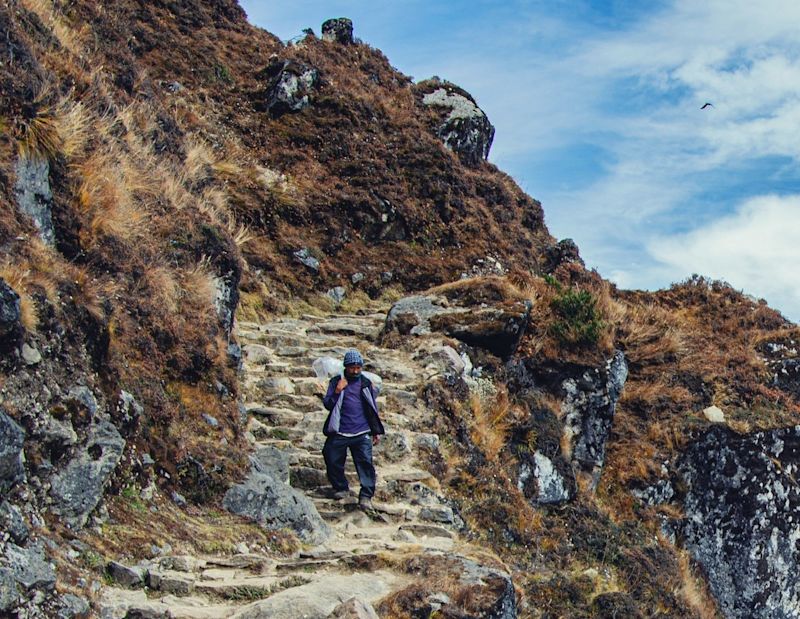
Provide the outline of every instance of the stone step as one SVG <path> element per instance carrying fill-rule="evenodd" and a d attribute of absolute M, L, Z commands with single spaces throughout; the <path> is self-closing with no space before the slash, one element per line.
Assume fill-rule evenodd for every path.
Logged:
<path fill-rule="evenodd" d="M 309 396 L 293 394 L 274 394 L 264 398 L 264 403 L 270 406 L 276 406 L 282 408 L 288 408 L 296 411 L 306 413 L 324 410 L 321 397 Z"/>
<path fill-rule="evenodd" d="M 270 425 L 275 426 L 281 425 L 290 426 L 304 421 L 305 417 L 303 413 L 288 408 L 265 406 L 258 404 L 246 404 L 245 406 L 247 413 L 255 416 L 263 421 L 269 422 Z"/>

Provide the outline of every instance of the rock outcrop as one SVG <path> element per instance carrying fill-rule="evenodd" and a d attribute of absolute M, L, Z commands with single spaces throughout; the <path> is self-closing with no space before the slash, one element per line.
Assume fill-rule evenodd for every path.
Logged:
<path fill-rule="evenodd" d="M 477 105 L 473 98 L 463 90 L 448 82 L 434 78 L 424 83 L 426 92 L 422 98 L 423 105 L 442 110 L 442 118 L 436 132 L 447 148 L 455 152 L 464 163 L 473 167 L 487 159 L 493 141 L 495 129 L 484 112 Z"/>
<path fill-rule="evenodd" d="M 310 105 L 313 92 L 319 81 L 319 74 L 317 70 L 310 66 L 301 62 L 275 59 L 263 72 L 263 76 L 267 83 L 264 98 L 264 104 L 267 111 L 274 117 L 289 113 L 301 111 Z"/>
<path fill-rule="evenodd" d="M 526 329 L 531 309 L 530 301 L 515 296 L 501 286 L 498 279 L 487 278 L 472 280 L 466 280 L 419 295 L 410 296 L 399 300 L 391 307 L 386 320 L 385 333 L 397 332 L 401 335 L 425 335 L 436 332 L 455 338 L 471 346 L 483 348 L 500 357 L 507 357 L 513 353 Z"/>
<path fill-rule="evenodd" d="M 685 486 L 683 533 L 685 545 L 707 575 L 712 592 L 724 616 L 737 619 L 762 619 L 780 617 L 796 617 L 800 601 L 800 582 L 796 576 L 800 567 L 800 488 L 796 480 L 800 467 L 800 426 L 742 436 L 717 424 L 690 447 L 681 458 L 678 469 Z"/>
<path fill-rule="evenodd" d="M 53 511 L 58 514 L 73 528 L 80 528 L 84 526 L 90 514 L 102 498 L 105 485 L 121 459 L 125 443 L 114 425 L 107 421 L 102 421 L 91 428 L 84 449 L 71 460 L 64 470 L 53 476 L 51 494 L 54 501 Z"/>
<path fill-rule="evenodd" d="M 584 372 L 582 376 L 565 380 L 562 385 L 565 396 L 562 406 L 565 422 L 565 431 L 572 445 L 572 459 L 581 466 L 591 471 L 603 466 L 605 459 L 605 449 L 615 412 L 617 403 L 628 375 L 628 369 L 624 354 L 618 350 L 604 367 Z"/>
<path fill-rule="evenodd" d="M 53 196 L 50 184 L 50 168 L 48 160 L 41 156 L 21 155 L 18 160 L 16 167 L 16 176 L 15 193 L 17 204 L 20 210 L 31 218 L 37 229 L 42 240 L 49 245 L 55 244 L 55 232 L 52 214 Z"/>
<path fill-rule="evenodd" d="M 353 24 L 351 20 L 347 18 L 335 18 L 327 20 L 323 23 L 321 28 L 323 40 L 345 44 L 354 44 L 353 33 Z"/>

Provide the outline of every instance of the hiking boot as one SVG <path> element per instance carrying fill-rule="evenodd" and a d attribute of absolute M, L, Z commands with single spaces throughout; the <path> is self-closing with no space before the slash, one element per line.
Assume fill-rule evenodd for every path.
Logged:
<path fill-rule="evenodd" d="M 336 500 L 342 500 L 352 496 L 350 490 L 342 490 L 340 491 L 333 491 L 330 497 Z"/>
<path fill-rule="evenodd" d="M 360 497 L 358 505 L 360 509 L 365 510 L 373 510 L 373 505 L 371 499 L 367 497 Z"/>

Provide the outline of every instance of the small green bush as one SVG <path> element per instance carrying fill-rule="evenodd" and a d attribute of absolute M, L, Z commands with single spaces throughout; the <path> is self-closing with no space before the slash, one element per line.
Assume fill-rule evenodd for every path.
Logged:
<path fill-rule="evenodd" d="M 590 346 L 597 343 L 604 325 L 597 308 L 597 302 L 595 298 L 589 291 L 573 289 L 562 291 L 558 286 L 559 294 L 551 302 L 551 307 L 558 317 L 556 321 L 551 328 L 551 333 L 562 345 L 583 346 Z"/>

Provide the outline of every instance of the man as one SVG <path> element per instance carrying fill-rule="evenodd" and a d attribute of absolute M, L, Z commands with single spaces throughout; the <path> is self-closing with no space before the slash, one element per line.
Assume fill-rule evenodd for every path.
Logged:
<path fill-rule="evenodd" d="M 376 475 L 372 460 L 372 447 L 378 444 L 385 431 L 379 417 L 376 392 L 370 381 L 361 374 L 363 359 L 358 351 L 353 349 L 346 352 L 344 359 L 344 374 L 332 377 L 322 403 L 329 412 L 323 427 L 323 433 L 327 437 L 323 450 L 327 476 L 333 489 L 334 498 L 341 499 L 349 495 L 349 489 L 344 470 L 347 453 L 349 449 L 360 480 L 359 506 L 363 509 L 371 509 L 376 485 Z"/>

